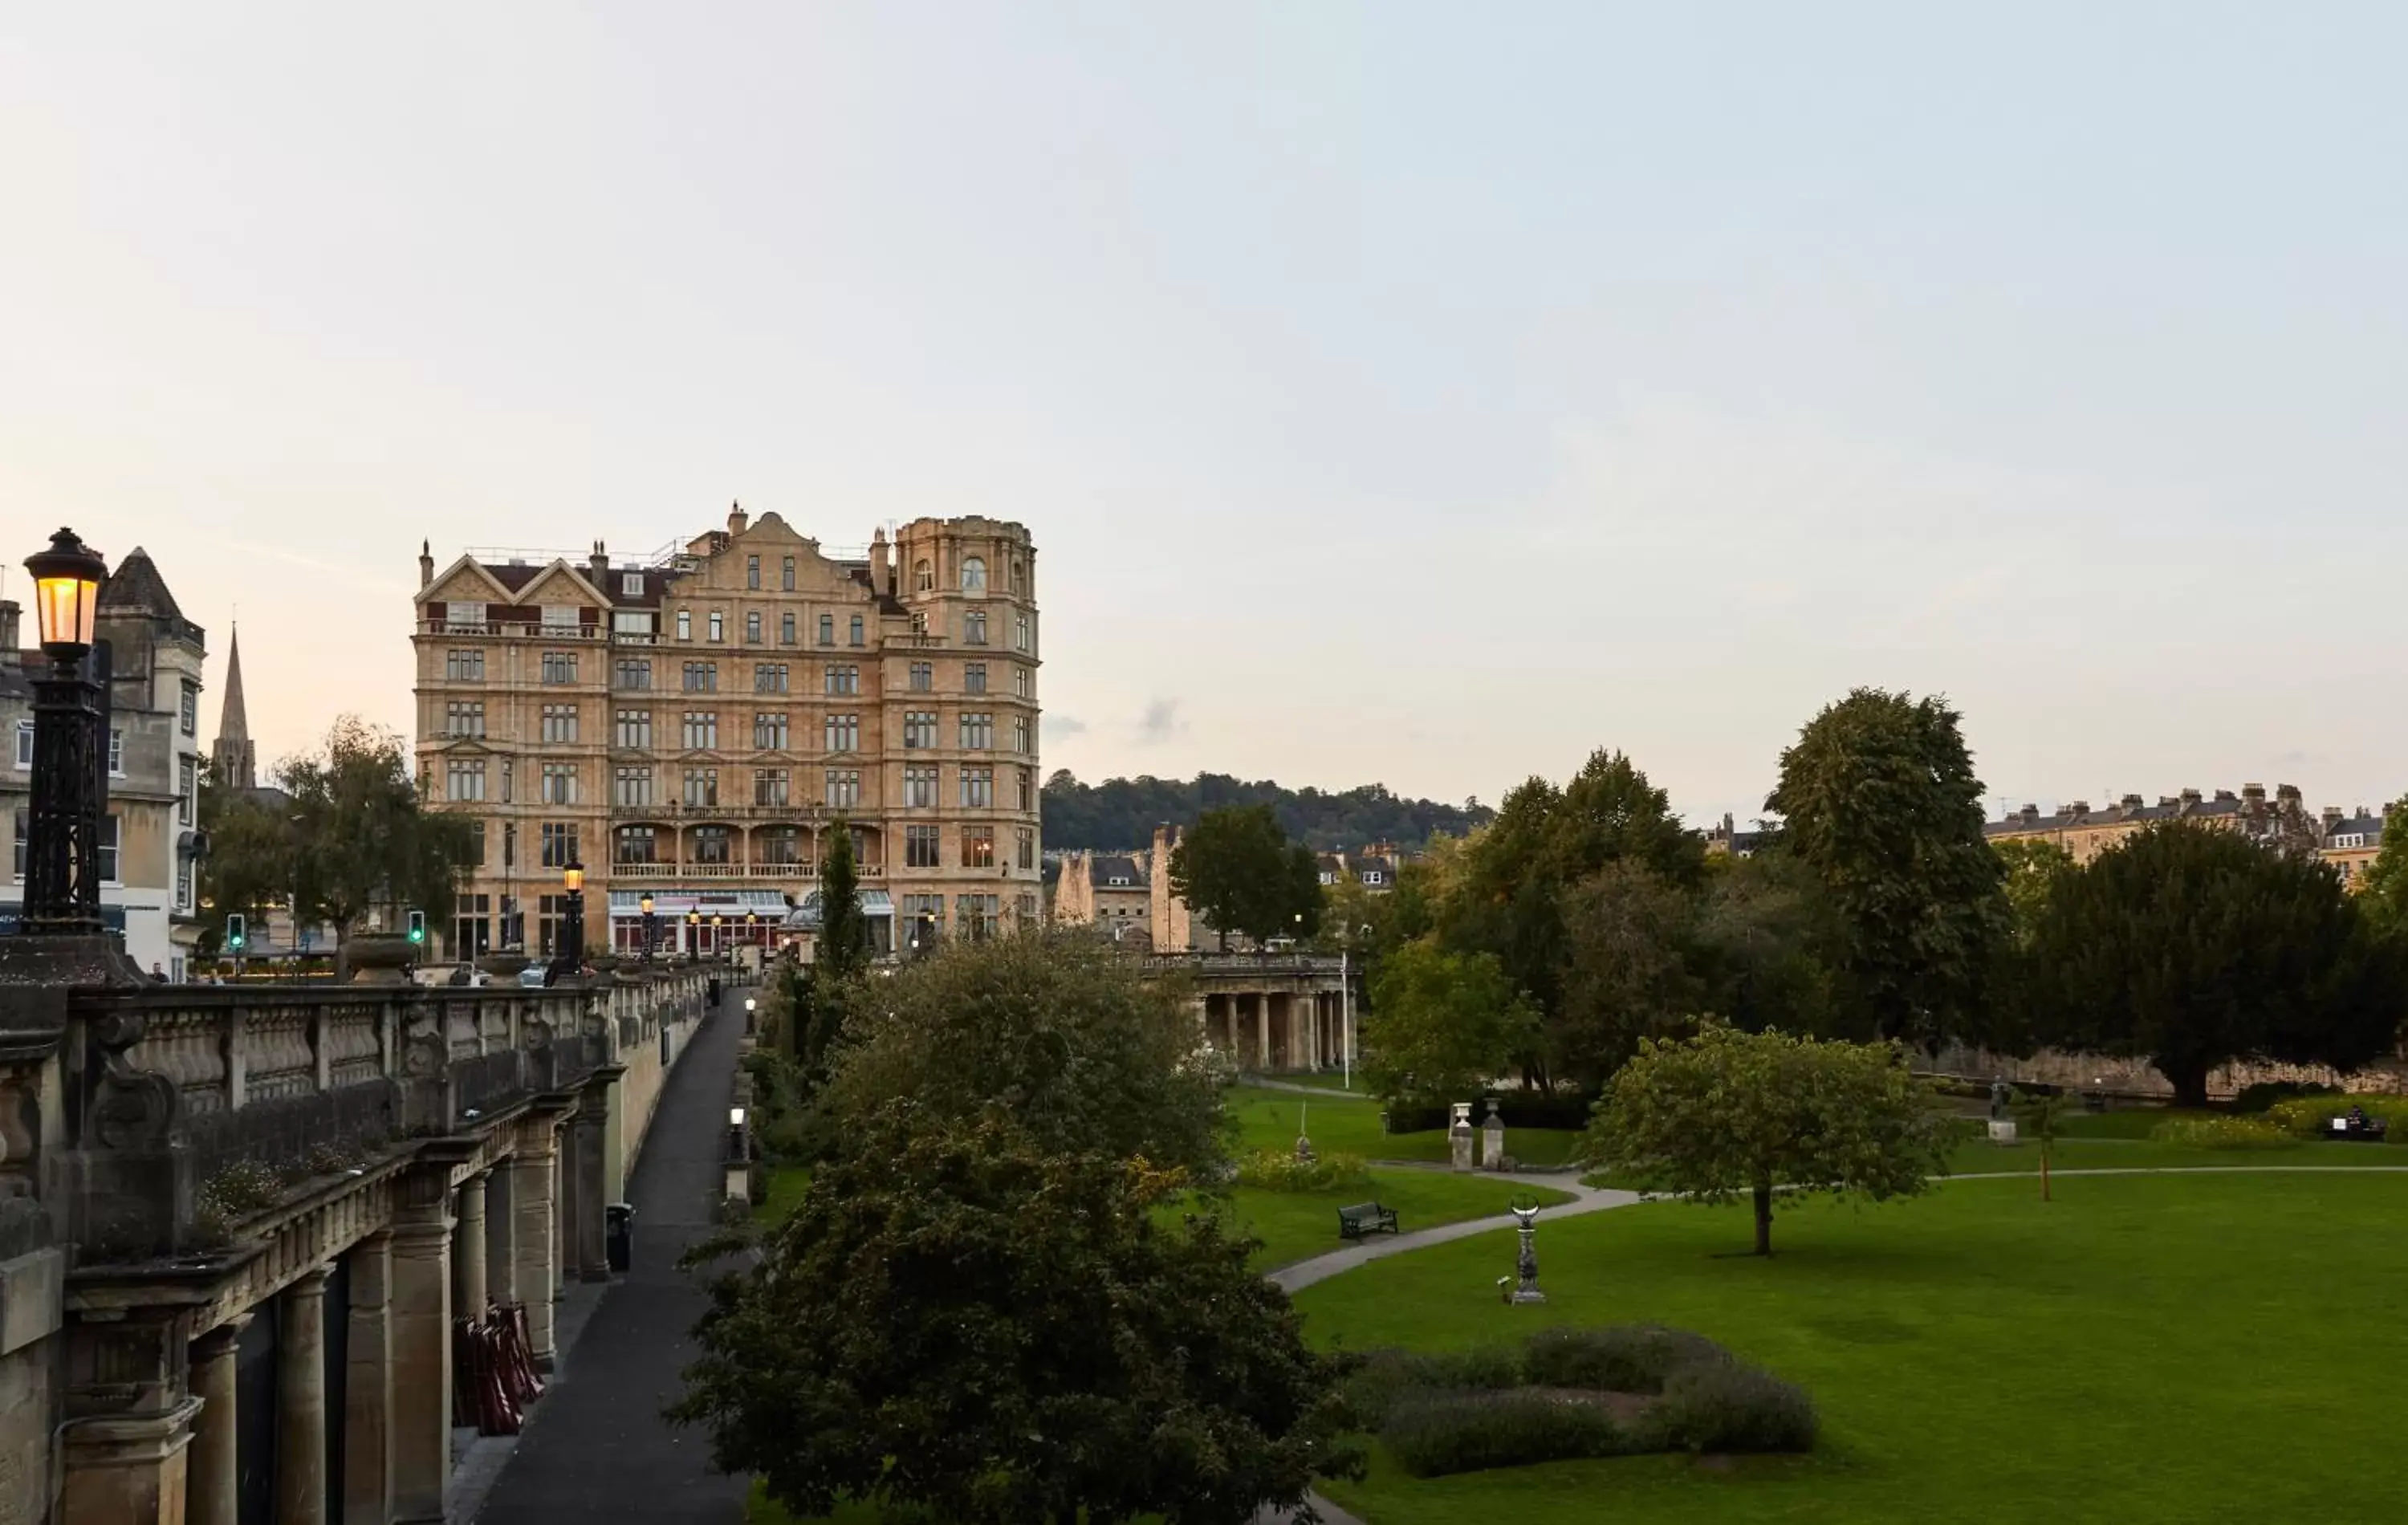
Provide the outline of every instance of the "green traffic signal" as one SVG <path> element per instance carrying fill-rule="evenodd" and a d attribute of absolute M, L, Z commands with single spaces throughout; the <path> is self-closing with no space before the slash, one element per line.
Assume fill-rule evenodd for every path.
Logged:
<path fill-rule="evenodd" d="M 238 913 L 226 916 L 224 943 L 230 951 L 239 952 L 246 946 L 246 917 Z"/>
<path fill-rule="evenodd" d="M 408 914 L 408 940 L 413 944 L 423 944 L 426 940 L 425 919 L 423 911 L 411 910 Z"/>

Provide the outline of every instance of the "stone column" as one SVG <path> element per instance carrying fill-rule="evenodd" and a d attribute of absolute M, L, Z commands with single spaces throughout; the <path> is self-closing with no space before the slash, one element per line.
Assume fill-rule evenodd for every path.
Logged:
<path fill-rule="evenodd" d="M 324 1290 L 329 1270 L 322 1265 L 308 1271 L 281 1293 L 279 1300 L 276 1516 L 279 1525 L 326 1525 L 326 1426 L 324 1368 Z"/>
<path fill-rule="evenodd" d="M 522 1125 L 517 1153 L 512 1162 L 509 1186 L 517 1252 L 515 1290 L 527 1316 L 531 1355 L 540 1370 L 551 1370 L 554 1354 L 553 1302 L 556 1284 L 554 1189 L 556 1136 L 552 1115 L 540 1112 Z"/>
<path fill-rule="evenodd" d="M 487 1173 L 480 1172 L 468 1177 L 458 1189 L 456 1241 L 452 1250 L 452 1263 L 455 1280 L 454 1305 L 461 1319 L 480 1318 L 487 1303 L 486 1190 Z"/>
<path fill-rule="evenodd" d="M 553 1266 L 555 1280 L 552 1290 L 554 1299 L 576 1272 L 577 1215 L 583 1199 L 577 1177 L 579 1159 L 574 1144 L 574 1114 L 562 1118 L 554 1136 L 553 1224 L 554 1228 Z"/>
<path fill-rule="evenodd" d="M 345 1392 L 342 1518 L 345 1525 L 385 1525 L 392 1512 L 392 1463 L 393 1383 L 390 1312 L 393 1236 L 390 1230 L 378 1230 L 360 1241 L 348 1255 L 350 1298 Z"/>
<path fill-rule="evenodd" d="M 582 1089 L 580 1108 L 571 1129 L 578 1168 L 579 1197 L 575 1217 L 574 1264 L 580 1279 L 587 1282 L 608 1282 L 610 1274 L 607 1259 L 604 1203 L 606 1144 L 611 1108 L 624 1070 L 614 1065 L 597 1070 Z"/>
<path fill-rule="evenodd" d="M 489 1300 L 505 1305 L 517 1302 L 516 1215 L 512 1193 L 515 1173 L 507 1160 L 491 1172 L 487 1177 L 485 1234 L 487 1248 L 486 1293 Z"/>
<path fill-rule="evenodd" d="M 456 1160 L 429 1149 L 402 1179 L 392 1238 L 389 1316 L 392 1386 L 392 1474 L 394 1525 L 443 1525 L 445 1487 L 449 1477 L 452 1391 L 452 1271 L 449 1261 L 453 1229 L 450 1173 Z"/>
<path fill-rule="evenodd" d="M 1257 1044 L 1257 1067 L 1266 1072 L 1271 1069 L 1271 1057 L 1268 995 L 1264 992 L 1255 992 L 1251 997 L 1255 1008 Z"/>
<path fill-rule="evenodd" d="M 208 1331 L 193 1342 L 189 1353 L 191 1391 L 202 1405 L 193 1423 L 194 1439 L 188 1452 L 188 1488 L 184 1517 L 189 1525 L 238 1525 L 236 1388 L 236 1350 L 241 1331 L 251 1316 L 244 1313 Z"/>

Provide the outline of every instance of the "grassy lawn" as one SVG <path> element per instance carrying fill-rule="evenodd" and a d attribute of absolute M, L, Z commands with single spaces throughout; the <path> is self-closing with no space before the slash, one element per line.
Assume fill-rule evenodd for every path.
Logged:
<path fill-rule="evenodd" d="M 1827 1425 L 1819 1453 L 1708 1471 L 1665 1457 L 1557 1464 L 1416 1482 L 1382 1464 L 1368 1480 L 1326 1490 L 1374 1525 L 1442 1525 L 1464 1519 L 1570 1522 L 1840 1521 L 1980 1518 L 2109 1522 L 2317 1518 L 2333 1511 L 2335 1478 L 2365 1477 L 2397 1448 L 2394 1406 L 2348 1374 L 2387 1374 L 2408 1360 L 2408 1299 L 2398 1268 L 2408 1256 L 2408 1177 L 2345 1172 L 2314 1174 L 2075 1177 L 2060 1183 L 2054 1204 L 2016 1181 L 1953 1182 L 1924 1200 L 1873 1208 L 1811 1201 L 1780 1216 L 1770 1260 L 1749 1258 L 1745 1212 L 1663 1202 L 1562 1221 L 1540 1233 L 1547 1308 L 1509 1309 L 1489 1293 L 1498 1250 L 1487 1236 L 1385 1259 L 1299 1293 L 1312 1336 L 1326 1345 L 1448 1347 L 1514 1336 L 1542 1323 L 1660 1322 L 1704 1332 L 1812 1392 Z"/>
<path fill-rule="evenodd" d="M 1335 1093 L 1327 1100 L 1268 1088 L 1237 1086 L 1226 1093 L 1225 1106 L 1240 1122 L 1240 1149 L 1293 1148 L 1300 1120 L 1319 1152 L 1357 1154 L 1367 1158 L 1443 1162 L 1450 1158 L 1449 1137 L 1441 1129 L 1393 1135 L 1382 1132 L 1379 1103 L 1367 1097 Z M 1545 1168 L 1567 1163 L 1580 1135 L 1569 1129 L 1508 1129 L 1506 1151 L 1525 1165 Z"/>
<path fill-rule="evenodd" d="M 782 1222 L 798 1206 L 810 1177 L 810 1167 L 795 1165 L 770 1165 L 766 1200 L 753 1212 L 754 1219 L 766 1226 Z"/>
<path fill-rule="evenodd" d="M 1337 1208 L 1372 1199 L 1398 1211 L 1401 1232 L 1475 1218 L 1503 1215 L 1512 1197 L 1525 1191 L 1550 1206 L 1572 1200 L 1570 1193 L 1524 1187 L 1493 1178 L 1447 1173 L 1374 1169 L 1369 1187 L 1359 1184 L 1321 1192 L 1293 1193 L 1240 1187 L 1230 1192 L 1227 1210 L 1237 1224 L 1264 1241 L 1253 1262 L 1267 1271 L 1341 1246 L 1337 1221 Z M 1194 1201 L 1163 1210 L 1167 1217 L 1196 1209 Z"/>

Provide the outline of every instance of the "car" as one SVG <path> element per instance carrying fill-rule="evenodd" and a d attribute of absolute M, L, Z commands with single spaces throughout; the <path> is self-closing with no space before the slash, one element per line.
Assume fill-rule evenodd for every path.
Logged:
<path fill-rule="evenodd" d="M 539 964 L 531 964 L 518 973 L 518 983 L 521 988 L 545 988 L 547 984 L 547 968 Z"/>

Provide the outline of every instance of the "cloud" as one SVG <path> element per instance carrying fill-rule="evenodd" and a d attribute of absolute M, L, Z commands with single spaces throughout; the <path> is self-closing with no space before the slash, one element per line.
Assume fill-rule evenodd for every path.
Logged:
<path fill-rule="evenodd" d="M 1186 732 L 1186 724 L 1179 714 L 1180 701 L 1175 698 L 1157 698 L 1148 704 L 1137 726 L 1138 739 L 1140 744 L 1155 744 L 1167 741 Z"/>
<path fill-rule="evenodd" d="M 1066 713 L 1047 713 L 1043 718 L 1043 728 L 1046 734 L 1053 737 L 1067 737 L 1086 733 L 1090 728 L 1084 721 Z"/>

